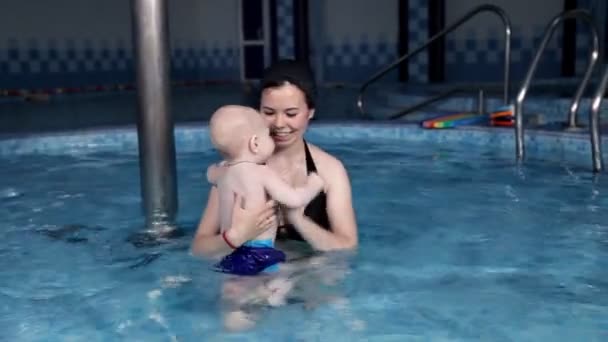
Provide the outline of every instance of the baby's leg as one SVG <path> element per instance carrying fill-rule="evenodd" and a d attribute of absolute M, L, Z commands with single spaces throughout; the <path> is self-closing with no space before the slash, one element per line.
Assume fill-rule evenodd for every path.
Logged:
<path fill-rule="evenodd" d="M 249 330 L 253 328 L 256 323 L 254 318 L 244 310 L 235 310 L 231 311 L 224 312 L 223 320 L 224 328 L 229 331 L 234 332 Z"/>
<path fill-rule="evenodd" d="M 285 304 L 285 298 L 291 289 L 292 285 L 287 278 L 271 278 L 268 276 L 257 276 L 253 277 L 236 277 L 226 280 L 222 287 L 223 315 L 223 323 L 225 328 L 231 332 L 248 330 L 254 327 L 258 318 L 255 313 L 264 306 L 279 306 Z"/>
<path fill-rule="evenodd" d="M 279 306 L 285 304 L 285 297 L 291 288 L 291 284 L 279 278 L 271 280 L 268 284 L 261 284 L 251 289 L 250 284 L 234 282 L 226 284 L 222 292 L 228 302 L 223 312 L 223 324 L 225 329 L 232 332 L 237 332 L 249 330 L 255 326 L 259 316 L 255 314 L 256 308 L 256 304 L 261 305 Z M 257 310 L 261 309 L 258 306 Z"/>
<path fill-rule="evenodd" d="M 276 273 L 262 274 L 255 276 L 237 276 L 227 279 L 222 286 L 223 318 L 224 327 L 230 331 L 238 331 L 249 330 L 255 326 L 257 318 L 254 313 L 264 306 L 271 306 L 275 307 L 285 305 L 287 296 L 294 286 L 294 281 L 288 276 L 292 273 L 282 269 Z"/>
<path fill-rule="evenodd" d="M 294 282 L 288 277 L 277 276 L 268 281 L 264 286 L 265 288 L 263 294 L 267 296 L 266 300 L 269 305 L 275 307 L 285 305 L 287 296 L 290 293 L 294 286 Z"/>
<path fill-rule="evenodd" d="M 225 281 L 222 287 L 222 301 L 223 306 L 222 315 L 224 328 L 229 331 L 234 332 L 248 330 L 254 327 L 256 322 L 256 318 L 245 310 L 245 309 L 250 299 L 250 293 L 255 286 L 247 277 L 235 277 Z"/>
<path fill-rule="evenodd" d="M 235 306 L 259 305 L 280 306 L 285 304 L 286 297 L 294 286 L 294 281 L 288 277 L 278 274 L 277 275 L 267 276 L 267 275 L 252 277 L 243 277 L 235 278 L 225 282 L 222 288 L 222 297 L 228 305 Z"/>
<path fill-rule="evenodd" d="M 303 301 L 306 308 L 314 308 L 319 305 L 330 301 L 336 296 L 332 293 L 338 289 L 336 287 L 340 281 L 347 273 L 332 262 L 328 256 L 324 255 L 316 255 L 295 259 L 281 265 L 282 269 L 281 276 L 287 277 L 290 283 L 290 291 L 289 295 L 293 298 Z"/>
<path fill-rule="evenodd" d="M 225 281 L 222 287 L 222 298 L 227 305 L 236 306 L 242 306 L 256 304 L 260 301 L 259 297 L 264 294 L 259 290 L 264 284 L 264 278 L 258 277 L 236 276 Z"/>

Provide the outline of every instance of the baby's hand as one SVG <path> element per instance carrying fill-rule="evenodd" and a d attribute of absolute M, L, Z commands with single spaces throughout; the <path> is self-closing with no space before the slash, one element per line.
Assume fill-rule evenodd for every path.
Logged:
<path fill-rule="evenodd" d="M 308 183 L 313 185 L 316 187 L 314 188 L 323 189 L 325 185 L 325 184 L 324 180 L 316 173 L 314 172 L 308 175 Z"/>
<path fill-rule="evenodd" d="M 207 178 L 208 182 L 214 185 L 216 185 L 218 180 L 225 171 L 224 162 L 222 162 L 218 164 L 213 164 L 208 167 L 207 172 Z"/>

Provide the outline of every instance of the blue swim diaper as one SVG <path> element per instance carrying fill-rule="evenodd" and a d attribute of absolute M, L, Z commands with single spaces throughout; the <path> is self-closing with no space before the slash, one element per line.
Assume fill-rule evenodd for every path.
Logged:
<path fill-rule="evenodd" d="M 230 254 L 226 256 L 218 263 L 213 267 L 216 271 L 238 275 L 255 275 L 263 272 L 268 273 L 278 271 L 278 263 L 286 261 L 286 255 L 281 251 L 274 248 L 272 239 L 267 240 L 255 240 L 249 241 L 236 249 Z"/>

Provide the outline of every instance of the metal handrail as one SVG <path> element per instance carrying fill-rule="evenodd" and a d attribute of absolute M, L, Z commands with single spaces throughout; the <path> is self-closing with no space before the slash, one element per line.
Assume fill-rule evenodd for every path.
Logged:
<path fill-rule="evenodd" d="M 357 105 L 362 115 L 366 116 L 363 106 L 363 94 L 367 87 L 406 60 L 419 53 L 425 49 L 436 40 L 444 36 L 448 33 L 454 30 L 467 21 L 476 15 L 482 12 L 492 12 L 496 14 L 501 18 L 505 28 L 505 48 L 504 71 L 504 102 L 508 105 L 509 97 L 510 79 L 511 35 L 511 24 L 509 18 L 504 10 L 497 6 L 489 4 L 484 4 L 475 8 L 466 14 L 454 23 L 444 29 L 432 37 L 424 44 L 413 51 L 404 55 L 391 64 L 375 74 L 363 84 L 359 91 Z"/>
<path fill-rule="evenodd" d="M 593 167 L 593 171 L 597 173 L 602 171 L 603 167 L 602 157 L 601 138 L 599 120 L 599 113 L 604 94 L 608 85 L 608 67 L 606 67 L 593 99 L 591 107 L 589 120 L 590 128 L 590 137 L 592 157 Z"/>
<path fill-rule="evenodd" d="M 584 90 L 591 76 L 595 64 L 599 58 L 599 41 L 597 29 L 590 14 L 587 10 L 576 9 L 570 11 L 564 12 L 554 17 L 546 29 L 543 39 L 535 56 L 530 66 L 517 96 L 514 108 L 516 143 L 516 158 L 521 161 L 524 157 L 523 121 L 522 110 L 522 106 L 532 78 L 541 56 L 545 49 L 557 26 L 565 20 L 578 18 L 583 20 L 590 25 L 593 37 L 593 51 L 583 78 L 576 92 L 571 105 L 568 118 L 568 124 L 570 129 L 576 127 L 576 116 L 581 98 Z"/>

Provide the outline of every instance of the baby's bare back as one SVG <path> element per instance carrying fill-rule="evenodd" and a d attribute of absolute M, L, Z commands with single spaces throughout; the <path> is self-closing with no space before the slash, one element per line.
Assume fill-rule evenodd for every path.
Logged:
<path fill-rule="evenodd" d="M 229 229 L 231 225 L 232 210 L 234 202 L 234 194 L 238 193 L 244 198 L 246 207 L 259 207 L 267 201 L 267 196 L 263 186 L 261 166 L 256 164 L 246 163 L 229 166 L 225 174 L 218 180 L 217 187 L 219 196 L 220 216 L 220 222 L 221 232 Z M 276 235 L 276 228 L 270 229 L 259 235 L 256 239 L 274 239 Z"/>

